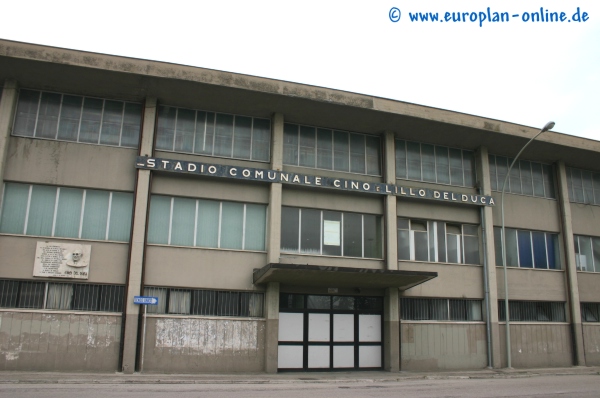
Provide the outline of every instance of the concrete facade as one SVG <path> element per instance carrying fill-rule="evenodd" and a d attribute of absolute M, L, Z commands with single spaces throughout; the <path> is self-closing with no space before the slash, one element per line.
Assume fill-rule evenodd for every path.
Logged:
<path fill-rule="evenodd" d="M 504 278 L 508 278 L 508 297 L 518 309 L 552 306 L 557 319 L 511 320 L 511 349 L 514 367 L 598 365 L 598 323 L 582 316 L 581 303 L 600 306 L 600 272 L 578 269 L 574 236 L 600 237 L 599 205 L 573 202 L 566 170 L 574 168 L 600 173 L 597 164 L 600 142 L 545 131 L 521 157 L 551 172 L 542 183 L 552 185 L 555 195 L 505 193 L 506 227 L 518 231 L 522 251 L 543 233 L 546 260 L 555 255 L 558 267 L 510 266 L 506 276 L 498 260 L 495 228 L 500 227 L 500 193 L 490 159 L 513 156 L 538 130 L 526 126 L 358 94 L 212 70 L 5 41 L 0 41 L 0 176 L 3 192 L 30 192 L 20 199 L 25 219 L 15 231 L 12 216 L 22 210 L 17 201 L 3 194 L 0 242 L 0 368 L 10 370 L 74 370 L 173 373 L 226 372 L 278 372 L 282 361 L 281 344 L 302 347 L 306 363 L 300 370 L 324 369 L 310 366 L 312 347 L 330 345 L 329 369 L 450 370 L 506 367 L 506 344 L 499 300 L 505 299 Z M 169 128 L 167 112 L 184 112 L 194 111 L 194 123 L 213 117 L 219 127 L 238 119 L 255 129 L 262 123 L 270 123 L 268 142 L 260 144 L 258 132 L 237 148 L 241 156 L 194 149 L 200 128 L 185 126 L 185 116 L 175 116 Z M 120 104 L 123 135 L 128 104 L 140 110 L 128 123 L 139 123 L 137 145 L 86 143 L 81 137 L 87 102 L 103 101 L 98 114 Z M 85 280 L 32 276 L 38 242 L 89 245 L 91 252 L 89 275 Z M 65 218 L 60 197 L 84 191 L 82 202 L 97 195 L 131 198 L 131 215 L 113 214 L 111 201 L 106 218 L 93 224 L 82 209 Z M 286 340 L 280 313 L 300 310 L 330 317 L 331 335 L 313 343 L 314 324 L 303 320 L 303 341 Z M 77 139 L 19 132 L 16 124 L 34 120 L 28 128 L 41 131 L 66 116 L 68 101 L 81 101 Z M 381 316 L 381 331 L 374 337 L 356 322 L 351 340 L 339 340 L 335 315 Z M 222 176 L 147 168 L 146 159 L 166 159 L 174 164 L 189 162 L 228 171 Z M 302 176 L 304 183 L 243 179 L 242 169 Z M 302 165 L 313 158 L 347 156 L 348 166 L 317 167 Z M 37 214 L 34 189 L 52 191 L 56 202 Z M 23 92 L 42 92 L 34 112 L 17 110 Z M 147 314 L 132 299 L 145 295 L 158 295 L 160 303 Z M 56 225 L 78 217 L 79 236 L 61 236 Z M 128 238 L 110 239 L 110 225 L 127 217 Z M 106 233 L 101 237 L 87 238 L 83 232 L 90 224 Z M 418 259 L 418 238 L 426 240 L 428 260 Z M 316 177 L 340 187 L 347 181 L 349 190 L 318 187 Z M 343 144 L 318 144 L 326 134 L 337 134 Z M 255 277 L 270 264 L 280 268 L 259 281 Z M 325 297 L 333 303 L 326 310 L 309 301 Z M 226 139 L 218 126 L 206 145 Z M 494 205 L 473 204 L 478 195 L 494 199 Z M 364 156 L 366 162 L 350 173 L 354 156 Z M 317 151 L 317 145 L 331 145 L 331 156 Z M 297 236 L 290 225 L 294 210 L 298 215 Z M 419 177 L 404 173 L 418 161 Z M 461 166 L 444 164 L 459 152 Z M 460 174 L 462 183 L 450 183 L 451 171 Z M 345 353 L 346 366 L 338 365 L 337 351 Z M 299 249 L 283 247 L 290 235 Z M 434 176 L 425 177 L 428 161 L 433 163 Z M 297 143 L 288 130 L 300 125 Z M 466 261 L 469 250 L 477 252 L 478 260 Z M 269 154 L 253 156 L 254 144 Z M 436 175 L 447 166 L 447 181 Z M 290 155 L 307 158 L 292 165 Z M 54 117 L 51 101 L 61 100 Z M 48 227 L 40 220 L 53 211 Z M 223 230 L 240 238 L 233 244 Z M 213 210 L 198 217 L 202 205 Z M 213 244 L 198 243 L 215 235 Z M 102 207 L 92 201 L 86 211 Z M 453 249 L 460 260 L 448 260 Z M 315 237 L 306 232 L 316 223 Z M 403 156 L 404 142 L 413 145 Z M 440 198 L 424 199 L 426 191 Z M 470 236 L 479 242 L 467 248 Z M 549 251 L 555 236 L 557 252 Z M 403 191 L 375 192 L 395 187 Z M 371 237 L 369 220 L 375 220 Z M 96 123 L 110 123 L 109 116 Z M 377 172 L 365 171 L 376 164 Z"/>

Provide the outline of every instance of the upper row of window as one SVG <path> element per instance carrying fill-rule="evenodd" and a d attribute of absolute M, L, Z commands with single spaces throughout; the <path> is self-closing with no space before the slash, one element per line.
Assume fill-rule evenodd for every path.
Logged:
<path fill-rule="evenodd" d="M 22 89 L 19 95 L 13 131 L 14 135 L 39 138 L 135 148 L 138 144 L 141 127 L 142 104 L 137 103 L 41 91 Z M 271 124 L 269 119 L 202 111 L 168 106 L 159 106 L 155 149 L 266 162 L 270 160 Z M 377 176 L 382 175 L 382 144 L 379 136 L 285 123 L 283 164 Z M 475 186 L 475 159 L 472 151 L 401 140 L 395 140 L 396 178 L 469 187 Z M 556 193 L 551 165 L 521 160 L 515 163 L 507 180 L 507 171 L 512 159 L 500 156 L 489 155 L 492 190 L 501 191 L 506 178 L 505 192 L 556 199 Z M 589 204 L 600 204 L 600 174 L 567 167 L 570 201 Z"/>

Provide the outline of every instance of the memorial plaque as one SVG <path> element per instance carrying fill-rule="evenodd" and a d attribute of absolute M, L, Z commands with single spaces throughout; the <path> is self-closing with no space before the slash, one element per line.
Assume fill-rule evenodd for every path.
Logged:
<path fill-rule="evenodd" d="M 91 252 L 91 245 L 90 245 L 50 242 L 46 241 L 38 241 L 36 249 L 33 276 L 42 277 L 68 278 L 75 279 L 88 279 L 89 271 L 89 264 Z"/>

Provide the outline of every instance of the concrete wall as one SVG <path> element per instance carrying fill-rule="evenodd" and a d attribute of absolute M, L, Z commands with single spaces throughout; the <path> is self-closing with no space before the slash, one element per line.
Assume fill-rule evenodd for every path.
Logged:
<path fill-rule="evenodd" d="M 33 312 L 24 312 L 3 310 L 0 314 L 0 370 L 39 371 L 93 371 L 114 372 L 118 369 L 121 330 L 121 315 L 91 314 Z"/>
<path fill-rule="evenodd" d="M 145 279 L 145 285 L 156 286 L 189 287 L 217 289 L 250 290 L 258 289 L 252 282 L 252 269 L 263 267 L 266 263 L 266 253 L 237 251 L 217 249 L 206 249 L 164 246 L 148 246 L 146 256 Z"/>
<path fill-rule="evenodd" d="M 0 268 L 2 272 L 1 278 L 32 279 L 37 241 L 46 241 L 60 243 L 72 243 L 76 242 L 86 245 L 91 245 L 91 251 L 89 279 L 75 281 L 80 282 L 120 284 L 125 284 L 127 267 L 128 245 L 124 243 L 103 242 L 80 240 L 70 240 L 40 237 L 0 235 Z M 35 278 L 42 280 L 51 280 L 47 278 Z M 61 282 L 67 282 L 64 278 Z"/>
<path fill-rule="evenodd" d="M 399 261 L 399 270 L 404 270 L 434 272 L 438 272 L 438 277 L 409 289 L 401 293 L 402 297 L 427 297 L 483 299 L 484 295 L 483 280 L 483 267 L 475 265 L 463 265 L 440 263 L 418 263 L 406 261 Z"/>
<path fill-rule="evenodd" d="M 600 206 L 596 206 L 574 203 L 570 203 L 571 213 L 572 219 L 573 233 L 577 235 L 600 236 Z"/>
<path fill-rule="evenodd" d="M 486 332 L 484 323 L 446 323 L 442 322 L 426 323 L 422 322 L 414 323 L 403 321 L 401 325 L 401 370 L 408 371 L 426 371 L 472 369 L 479 369 L 487 366 Z"/>
<path fill-rule="evenodd" d="M 600 286 L 600 273 L 584 272 L 577 272 L 577 277 L 578 281 L 579 289 L 580 302 L 600 302 L 600 289 L 597 287 Z"/>
<path fill-rule="evenodd" d="M 250 319 L 162 317 L 148 316 L 147 321 L 146 339 L 143 368 L 144 372 L 177 373 L 220 372 L 260 372 L 265 370 L 265 337 L 266 325 L 265 320 Z"/>
<path fill-rule="evenodd" d="M 136 149 L 120 148 L 98 145 L 88 145 L 78 143 L 16 137 L 12 136 L 10 140 L 6 171 L 4 181 L 13 181 L 63 186 L 128 191 L 133 191 L 135 174 Z"/>
<path fill-rule="evenodd" d="M 549 232 L 560 232 L 560 216 L 559 205 L 557 200 L 532 197 L 528 196 L 512 194 L 505 194 L 505 226 L 508 228 L 514 228 L 530 230 L 537 230 Z M 492 192 L 497 205 L 493 207 L 494 222 L 495 226 L 501 226 L 501 194 L 498 192 Z"/>
<path fill-rule="evenodd" d="M 600 366 L 600 324 L 583 324 L 583 339 L 585 356 L 586 366 Z"/>
<path fill-rule="evenodd" d="M 514 368 L 557 367 L 564 367 L 573 366 L 573 348 L 571 340 L 571 326 L 567 324 L 535 323 L 511 323 L 510 327 L 511 343 L 511 355 L 512 365 Z M 502 367 L 506 367 L 506 345 L 505 324 L 500 324 L 500 338 L 502 358 Z"/>
<path fill-rule="evenodd" d="M 555 270 L 545 270 L 508 267 L 508 280 L 509 300 L 551 301 L 558 301 L 567 302 L 567 297 L 565 275 L 565 271 Z M 503 300 L 505 296 L 504 285 L 504 271 L 502 267 L 497 267 L 497 280 L 498 298 Z"/>

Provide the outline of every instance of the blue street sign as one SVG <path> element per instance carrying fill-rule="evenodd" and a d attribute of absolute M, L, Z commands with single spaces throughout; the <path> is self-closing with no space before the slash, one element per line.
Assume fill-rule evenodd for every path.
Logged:
<path fill-rule="evenodd" d="M 157 305 L 158 303 L 158 297 L 146 296 L 134 296 L 134 304 L 147 305 Z"/>

